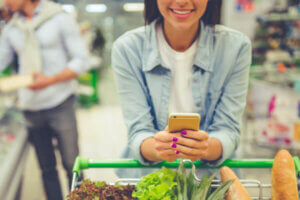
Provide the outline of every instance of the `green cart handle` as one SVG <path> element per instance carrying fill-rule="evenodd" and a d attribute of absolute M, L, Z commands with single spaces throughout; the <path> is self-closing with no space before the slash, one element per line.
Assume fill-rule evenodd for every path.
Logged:
<path fill-rule="evenodd" d="M 177 168 L 180 163 L 180 159 L 173 162 L 168 162 L 164 161 L 157 164 L 148 166 L 142 165 L 139 161 L 131 159 L 109 160 L 105 159 L 96 159 L 94 160 L 85 158 L 77 157 L 75 161 L 73 169 L 73 173 L 75 173 L 80 177 L 81 170 L 85 169 L 94 168 L 159 168 L 163 167 L 170 168 Z M 227 166 L 231 168 L 272 168 L 274 159 L 229 159 L 218 166 L 213 166 L 209 165 L 202 161 L 198 160 L 193 162 L 196 168 L 219 168 L 223 166 Z M 293 157 L 295 165 L 296 173 L 300 177 L 300 161 L 299 157 Z M 185 163 L 185 168 L 192 168 L 192 163 Z"/>

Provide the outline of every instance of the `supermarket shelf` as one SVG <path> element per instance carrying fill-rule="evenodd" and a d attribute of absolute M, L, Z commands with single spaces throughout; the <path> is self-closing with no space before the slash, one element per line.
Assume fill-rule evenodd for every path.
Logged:
<path fill-rule="evenodd" d="M 251 110 L 253 130 L 251 129 L 252 141 L 256 146 L 267 149 L 272 150 L 276 152 L 280 149 L 286 149 L 293 153 L 297 155 L 300 150 L 300 143 L 294 139 L 294 130 L 293 128 L 297 118 L 298 110 L 297 111 L 298 102 L 300 98 L 300 94 L 295 91 L 295 90 L 280 83 L 276 83 L 263 80 L 251 79 L 251 88 L 248 101 L 252 104 Z M 273 113 L 273 118 L 276 118 L 276 121 L 270 121 L 270 118 L 268 116 L 268 107 L 272 98 L 272 97 L 276 97 L 276 101 L 275 114 Z M 276 129 L 270 129 L 270 123 L 273 125 L 280 125 L 286 127 L 285 131 L 280 131 Z M 288 121 L 284 121 L 284 119 L 289 119 Z M 279 79 L 279 76 L 276 77 Z"/>
<path fill-rule="evenodd" d="M 287 21 L 300 20 L 300 15 L 292 15 L 276 13 L 273 13 L 271 14 L 259 17 L 258 20 L 262 22 L 272 22 L 283 21 Z"/>

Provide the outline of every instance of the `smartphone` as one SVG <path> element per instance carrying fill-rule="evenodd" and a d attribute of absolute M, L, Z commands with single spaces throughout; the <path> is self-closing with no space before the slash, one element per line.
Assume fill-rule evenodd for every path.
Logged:
<path fill-rule="evenodd" d="M 200 114 L 196 113 L 171 113 L 169 116 L 169 120 L 168 124 L 169 132 L 178 132 L 184 130 L 195 130 L 195 131 L 199 130 L 200 121 L 201 117 Z"/>

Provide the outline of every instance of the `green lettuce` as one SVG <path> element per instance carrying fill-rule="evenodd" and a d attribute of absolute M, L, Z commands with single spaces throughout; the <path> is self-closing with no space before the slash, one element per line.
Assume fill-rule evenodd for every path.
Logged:
<path fill-rule="evenodd" d="M 179 167 L 177 171 L 175 171 L 165 168 L 159 171 L 149 174 L 145 176 L 140 180 L 136 186 L 136 190 L 131 196 L 139 200 L 223 200 L 229 188 L 233 181 L 229 181 L 223 184 L 219 187 L 214 190 L 212 187 L 212 182 L 218 172 L 217 170 L 213 175 L 209 177 L 206 175 L 203 176 L 200 183 L 195 181 L 193 172 L 191 171 L 188 173 L 186 170 L 183 162 L 181 162 Z"/>
<path fill-rule="evenodd" d="M 136 186 L 136 192 L 133 192 L 132 196 L 140 200 L 177 200 L 177 172 L 163 167 L 162 170 L 149 174 L 145 176 L 140 180 Z"/>

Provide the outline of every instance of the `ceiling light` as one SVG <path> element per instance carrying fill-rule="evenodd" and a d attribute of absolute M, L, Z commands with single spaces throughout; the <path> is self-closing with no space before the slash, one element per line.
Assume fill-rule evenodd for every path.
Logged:
<path fill-rule="evenodd" d="M 75 8 L 75 6 L 71 4 L 63 4 L 62 6 L 63 10 L 64 10 L 69 13 L 70 13 L 74 12 Z"/>
<path fill-rule="evenodd" d="M 107 10 L 107 6 L 104 4 L 88 4 L 86 7 L 86 11 L 92 13 L 102 13 L 106 11 Z"/>
<path fill-rule="evenodd" d="M 144 9 L 144 3 L 126 3 L 123 5 L 123 9 L 128 12 L 142 12 Z"/>

